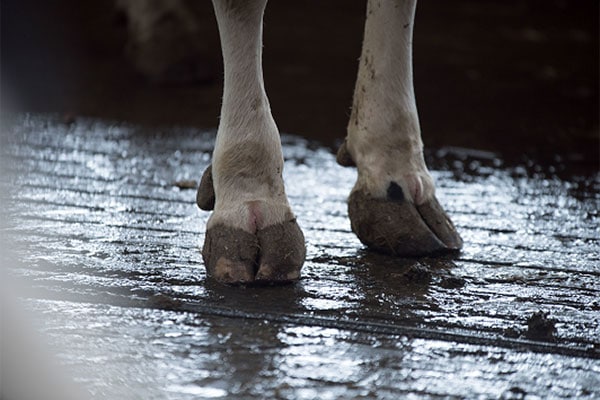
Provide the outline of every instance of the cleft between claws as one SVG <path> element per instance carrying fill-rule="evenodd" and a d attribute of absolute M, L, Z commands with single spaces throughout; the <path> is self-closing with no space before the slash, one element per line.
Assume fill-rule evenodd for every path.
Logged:
<path fill-rule="evenodd" d="M 463 242 L 452 222 L 436 198 L 434 196 L 432 199 L 416 207 L 420 215 L 429 228 L 446 247 L 450 251 L 462 249 Z"/>

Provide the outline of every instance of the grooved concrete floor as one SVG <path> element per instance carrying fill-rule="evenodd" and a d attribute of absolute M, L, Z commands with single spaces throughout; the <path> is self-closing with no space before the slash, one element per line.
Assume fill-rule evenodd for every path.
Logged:
<path fill-rule="evenodd" d="M 464 237 L 465 247 L 460 254 L 444 258 L 400 259 L 367 252 L 350 230 L 345 201 L 355 179 L 355 170 L 338 167 L 330 150 L 294 136 L 283 136 L 287 193 L 307 240 L 308 254 L 301 282 L 285 287 L 231 288 L 207 280 L 199 252 L 208 214 L 196 209 L 193 185 L 209 162 L 215 133 L 179 128 L 153 130 L 99 120 L 80 119 L 69 126 L 49 115 L 26 115 L 14 120 L 1 151 L 4 166 L 3 181 L 9 184 L 6 227 L 13 254 L 7 274 L 30 289 L 20 294 L 28 308 L 40 314 L 39 327 L 73 377 L 93 399 L 287 398 L 292 399 L 383 398 L 600 398 L 600 241 L 599 228 L 600 182 L 597 170 L 572 176 L 569 164 L 559 160 L 549 168 L 525 161 L 522 165 L 507 165 L 493 154 L 474 150 L 449 148 L 428 152 L 428 162 L 437 182 L 438 196 Z"/>

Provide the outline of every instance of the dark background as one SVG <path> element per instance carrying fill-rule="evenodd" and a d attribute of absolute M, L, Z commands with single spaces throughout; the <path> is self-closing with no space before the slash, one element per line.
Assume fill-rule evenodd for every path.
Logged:
<path fill-rule="evenodd" d="M 422 1 L 418 4 L 414 43 L 415 88 L 425 144 L 430 147 L 459 146 L 496 151 L 506 156 L 526 154 L 539 160 L 553 160 L 557 154 L 563 159 L 597 169 L 599 146 L 599 53 L 599 2 L 595 0 L 468 0 L 446 1 Z M 1 75 L 3 111 L 55 112 L 71 116 L 91 116 L 151 125 L 188 125 L 207 128 L 217 127 L 221 96 L 221 56 L 217 30 L 211 3 L 206 0 L 197 1 L 203 23 L 198 39 L 209 75 L 208 82 L 182 85 L 150 83 L 136 72 L 124 55 L 128 24 L 109 1 L 58 0 L 54 1 L 12 0 L 1 2 Z M 349 115 L 362 38 L 366 2 L 353 0 L 295 1 L 272 0 L 267 7 L 264 35 L 264 65 L 266 86 L 274 116 L 282 132 L 298 134 L 331 145 L 343 138 Z"/>

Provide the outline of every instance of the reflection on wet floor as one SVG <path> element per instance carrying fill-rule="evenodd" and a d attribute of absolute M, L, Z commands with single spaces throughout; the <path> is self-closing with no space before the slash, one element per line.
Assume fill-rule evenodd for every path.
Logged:
<path fill-rule="evenodd" d="M 199 251 L 208 214 L 195 208 L 195 191 L 180 183 L 198 179 L 209 161 L 215 134 L 180 128 L 145 132 L 134 126 L 85 119 L 67 127 L 49 116 L 30 116 L 19 119 L 1 153 L 13 184 L 9 194 L 10 217 L 6 223 L 16 258 L 10 275 L 32 288 L 24 293 L 26 306 L 41 314 L 41 328 L 75 378 L 96 399 L 129 398 L 159 399 L 236 398 L 396 398 L 411 394 L 418 397 L 563 398 L 600 396 L 599 214 L 600 182 L 596 171 L 571 176 L 568 162 L 543 167 L 534 163 L 509 164 L 490 153 L 464 149 L 444 149 L 428 154 L 440 201 L 447 208 L 466 243 L 461 254 L 441 258 L 397 259 L 366 251 L 350 230 L 345 201 L 356 177 L 354 170 L 338 167 L 330 150 L 293 136 L 284 136 L 285 177 L 289 199 L 307 238 L 308 256 L 300 283 L 282 287 L 227 287 L 206 279 Z M 534 316 L 544 323 L 533 326 Z"/>

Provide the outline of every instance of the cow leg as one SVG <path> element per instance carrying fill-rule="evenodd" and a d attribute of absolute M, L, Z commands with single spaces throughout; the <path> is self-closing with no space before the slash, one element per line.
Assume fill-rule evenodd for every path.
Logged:
<path fill-rule="evenodd" d="M 347 138 L 338 153 L 338 162 L 343 165 L 355 165 L 358 170 L 358 178 L 348 200 L 349 213 L 352 228 L 362 242 L 375 250 L 397 255 L 415 256 L 460 249 L 462 242 L 452 223 L 436 199 L 433 181 L 424 162 L 422 142 L 413 86 L 412 59 L 412 34 L 416 0 L 369 0 L 368 4 L 364 39 Z"/>
<path fill-rule="evenodd" d="M 279 133 L 271 114 L 262 78 L 262 21 L 266 0 L 213 0 L 219 29 L 224 60 L 224 91 L 221 115 L 211 167 L 205 174 L 199 187 L 198 204 L 203 209 L 215 208 L 209 220 L 202 253 L 208 275 L 222 282 L 231 284 L 257 282 L 287 282 L 297 280 L 305 257 L 304 237 L 289 206 L 282 177 L 283 159 Z"/>

